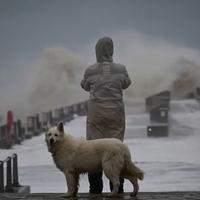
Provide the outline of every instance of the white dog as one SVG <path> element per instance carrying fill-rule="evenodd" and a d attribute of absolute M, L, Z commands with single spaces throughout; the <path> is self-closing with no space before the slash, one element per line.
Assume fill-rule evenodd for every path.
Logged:
<path fill-rule="evenodd" d="M 129 180 L 132 184 L 134 188 L 133 193 L 134 196 L 137 195 L 139 188 L 138 179 L 143 180 L 143 171 L 136 166 L 131 160 L 131 155 L 129 150 L 127 146 L 119 140 L 114 138 L 104 139 L 88 140 L 82 139 L 78 139 L 64 133 L 63 123 L 59 123 L 57 127 L 50 127 L 46 133 L 46 142 L 49 150 L 52 154 L 53 159 L 56 165 L 65 175 L 67 183 L 68 188 L 67 197 L 76 196 L 78 191 L 79 179 L 79 174 L 89 172 L 97 171 L 102 169 L 107 178 L 112 182 L 113 188 L 112 195 L 116 195 L 118 193 L 119 181 L 119 177 L 125 178 Z"/>

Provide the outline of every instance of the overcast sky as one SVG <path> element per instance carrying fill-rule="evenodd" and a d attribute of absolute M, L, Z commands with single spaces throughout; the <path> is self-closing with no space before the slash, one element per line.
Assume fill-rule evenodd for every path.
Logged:
<path fill-rule="evenodd" d="M 193 49 L 200 50 L 200 28 L 199 24 L 200 18 L 200 0 L 0 0 L 0 93 L 8 90 L 18 83 L 22 88 L 30 78 L 31 65 L 40 58 L 42 50 L 49 47 L 62 47 L 77 52 L 86 45 L 96 42 L 99 37 L 106 36 L 112 36 L 121 32 L 135 31 L 148 38 L 148 42 L 155 39 L 163 41 Z M 129 45 L 129 40 L 127 43 L 122 45 Z M 132 48 L 123 47 L 127 50 Z M 136 39 L 133 34 L 132 39 Z"/>

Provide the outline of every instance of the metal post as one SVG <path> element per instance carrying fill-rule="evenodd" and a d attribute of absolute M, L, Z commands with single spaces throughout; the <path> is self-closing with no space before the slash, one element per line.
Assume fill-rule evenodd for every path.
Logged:
<path fill-rule="evenodd" d="M 3 193 L 4 191 L 4 168 L 3 161 L 0 161 L 0 193 Z"/>
<path fill-rule="evenodd" d="M 13 154 L 13 186 L 20 186 L 18 178 L 18 165 L 17 154 Z"/>
<path fill-rule="evenodd" d="M 7 178 L 6 183 L 6 187 L 5 191 L 8 192 L 13 192 L 12 183 L 12 172 L 11 161 L 11 157 L 8 157 L 7 160 L 7 173 L 6 178 L 7 176 L 6 180 Z"/>

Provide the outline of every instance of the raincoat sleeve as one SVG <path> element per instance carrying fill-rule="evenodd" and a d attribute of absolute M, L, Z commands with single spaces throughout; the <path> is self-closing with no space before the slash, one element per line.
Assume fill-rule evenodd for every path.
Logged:
<path fill-rule="evenodd" d="M 127 71 L 125 65 L 123 68 L 124 79 L 123 77 L 122 82 L 122 88 L 124 89 L 128 88 L 131 84 L 131 79 L 130 79 Z"/>
<path fill-rule="evenodd" d="M 81 82 L 81 87 L 86 91 L 90 91 L 90 85 L 88 80 L 89 76 L 88 77 L 87 69 L 84 74 L 84 77 L 82 81 Z"/>

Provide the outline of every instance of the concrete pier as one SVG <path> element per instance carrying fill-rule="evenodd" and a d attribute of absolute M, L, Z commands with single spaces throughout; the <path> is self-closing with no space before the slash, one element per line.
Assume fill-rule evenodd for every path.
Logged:
<path fill-rule="evenodd" d="M 84 193 L 79 193 L 76 198 L 67 198 L 66 199 L 65 194 L 57 193 L 43 193 L 23 194 L 3 193 L 0 194 L 0 200 L 62 200 L 67 199 L 88 200 L 120 200 L 118 199 L 125 200 L 200 200 L 200 191 L 196 192 L 197 191 L 193 192 L 192 191 L 188 192 L 184 192 L 143 192 L 139 193 L 137 197 L 131 197 L 130 193 L 125 193 L 120 195 L 116 197 L 109 197 L 109 193 L 106 193 L 99 195 Z"/>

